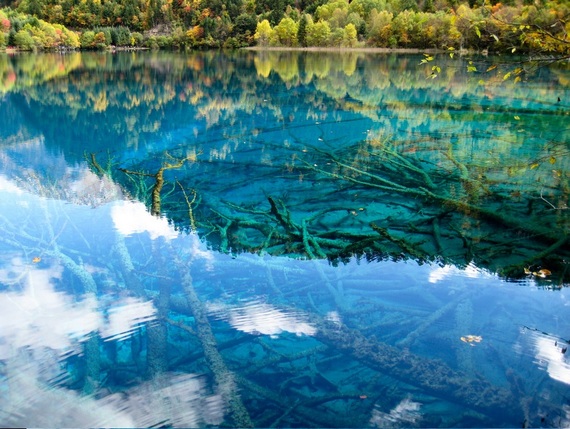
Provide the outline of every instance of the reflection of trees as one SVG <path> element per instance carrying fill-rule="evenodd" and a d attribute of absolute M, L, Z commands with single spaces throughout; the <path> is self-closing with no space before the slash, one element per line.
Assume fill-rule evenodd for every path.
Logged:
<path fill-rule="evenodd" d="M 516 270 L 505 274 L 524 275 L 523 265 L 553 264 L 566 271 L 560 259 L 548 259 L 565 247 L 563 243 L 546 254 L 542 252 L 567 233 L 568 164 L 564 110 L 551 98 L 553 85 L 563 83 L 563 73 L 551 71 L 549 86 L 475 84 L 462 67 L 448 67 L 437 80 L 427 79 L 416 70 L 421 57 L 388 55 L 304 53 L 270 51 L 230 55 L 212 53 L 183 56 L 163 54 L 85 55 L 74 71 L 21 91 L 20 104 L 46 135 L 48 144 L 66 148 L 66 154 L 78 153 L 77 142 L 84 139 L 83 128 L 92 130 L 93 149 L 85 148 L 105 163 L 102 148 L 141 147 L 128 158 L 111 160 L 111 164 L 140 175 L 138 179 L 115 176 L 134 195 L 151 205 L 157 171 L 168 161 L 167 153 L 181 160 L 191 156 L 195 160 L 163 174 L 165 192 L 161 196 L 161 209 L 183 228 L 192 223 L 222 251 L 262 251 L 320 257 L 342 258 L 351 254 L 403 254 L 420 259 L 446 257 L 461 265 L 474 259 L 496 270 L 515 264 Z M 312 186 L 318 186 L 327 201 L 344 201 L 341 205 L 329 207 L 315 203 Z M 511 232 L 527 236 L 524 246 L 510 237 Z M 496 242 L 496 231 L 507 226 L 509 231 Z M 516 245 L 521 249 L 513 262 L 508 255 Z M 263 186 L 263 176 L 275 181 L 273 187 Z M 63 130 L 57 125 L 68 121 L 75 125 Z M 185 216 L 192 197 L 192 219 Z M 543 242 L 545 248 L 535 249 L 535 242 Z M 432 208 L 417 206 L 419 199 Z M 416 241 L 403 236 L 417 233 Z M 382 216 L 394 223 L 377 222 Z M 534 148 L 529 159 L 528 144 Z"/>

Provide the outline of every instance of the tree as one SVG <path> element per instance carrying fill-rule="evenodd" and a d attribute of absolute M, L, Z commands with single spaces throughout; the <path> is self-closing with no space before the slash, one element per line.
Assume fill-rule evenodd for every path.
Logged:
<path fill-rule="evenodd" d="M 392 26 L 393 14 L 385 10 L 379 12 L 374 9 L 370 15 L 367 30 L 367 35 L 370 45 L 382 47 L 386 47 L 391 45 L 392 31 Z"/>
<path fill-rule="evenodd" d="M 355 47 L 358 41 L 357 36 L 357 30 L 354 24 L 350 23 L 346 25 L 344 29 L 344 33 L 343 46 L 348 47 Z"/>
<path fill-rule="evenodd" d="M 30 33 L 23 29 L 17 32 L 14 38 L 14 43 L 16 47 L 22 50 L 32 50 L 36 47 L 33 39 Z"/>
<path fill-rule="evenodd" d="M 256 27 L 256 31 L 254 35 L 254 38 L 258 44 L 258 45 L 263 46 L 268 46 L 271 38 L 273 34 L 273 30 L 268 20 L 266 19 L 258 23 Z"/>
<path fill-rule="evenodd" d="M 280 22 L 274 29 L 274 33 L 275 33 L 281 45 L 292 47 L 297 45 L 297 37 L 298 27 L 291 17 L 284 17 Z"/>
<path fill-rule="evenodd" d="M 313 46 L 322 47 L 327 46 L 329 42 L 329 38 L 331 34 L 331 29 L 329 25 L 326 21 L 321 21 L 312 24 L 307 27 L 307 42 L 309 46 Z"/>
<path fill-rule="evenodd" d="M 299 22 L 297 34 L 297 41 L 300 47 L 307 47 L 306 37 L 307 33 L 307 26 L 308 22 L 306 14 L 302 14 Z"/>

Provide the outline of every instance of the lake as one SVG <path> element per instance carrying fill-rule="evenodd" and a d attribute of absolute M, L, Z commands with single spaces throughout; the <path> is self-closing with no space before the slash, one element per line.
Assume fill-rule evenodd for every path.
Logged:
<path fill-rule="evenodd" d="M 0 371 L 0 423 L 6 427 L 562 427 L 570 426 L 570 189 L 570 66 L 558 64 L 529 70 L 518 83 L 504 74 L 513 68 L 500 57 L 462 58 L 441 55 L 425 67 L 422 55 L 318 52 L 245 51 L 176 53 L 163 52 L 0 54 Z M 442 68 L 433 79 L 432 63 Z"/>

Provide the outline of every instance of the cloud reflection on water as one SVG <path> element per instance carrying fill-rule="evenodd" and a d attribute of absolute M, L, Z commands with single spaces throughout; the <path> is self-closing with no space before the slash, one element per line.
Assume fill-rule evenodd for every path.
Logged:
<path fill-rule="evenodd" d="M 256 334 L 267 335 L 275 337 L 284 332 L 288 332 L 300 335 L 314 335 L 317 329 L 305 320 L 303 313 L 287 311 L 275 307 L 269 304 L 254 300 L 238 306 L 232 306 L 218 302 L 209 304 L 208 307 L 209 312 L 218 318 L 226 321 L 237 330 L 251 334 Z"/>
<path fill-rule="evenodd" d="M 536 363 L 540 368 L 545 369 L 550 377 L 566 384 L 570 384 L 570 354 L 562 351 L 570 347 L 569 342 L 552 338 L 536 332 L 533 339 L 536 352 Z"/>

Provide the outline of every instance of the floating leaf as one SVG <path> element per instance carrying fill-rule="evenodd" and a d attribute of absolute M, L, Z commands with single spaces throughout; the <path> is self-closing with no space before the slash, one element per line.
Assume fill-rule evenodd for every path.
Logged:
<path fill-rule="evenodd" d="M 490 65 L 492 66 L 488 67 L 486 71 L 488 72 L 493 70 L 497 68 L 497 65 Z"/>
<path fill-rule="evenodd" d="M 553 156 L 552 155 L 549 159 L 550 164 L 554 164 L 556 162 L 556 158 Z"/>
<path fill-rule="evenodd" d="M 504 75 L 503 80 L 507 80 L 511 75 L 511 72 L 509 72 Z"/>
<path fill-rule="evenodd" d="M 517 83 L 521 81 L 521 77 L 519 76 L 518 76 L 514 79 L 514 83 Z"/>
<path fill-rule="evenodd" d="M 546 269 L 542 269 L 536 272 L 532 272 L 533 275 L 537 277 L 545 278 L 550 275 L 552 274 L 550 270 Z"/>
<path fill-rule="evenodd" d="M 482 337 L 481 336 L 473 335 L 468 335 L 460 337 L 460 340 L 466 343 L 478 343 L 482 341 Z M 471 344 L 469 345 L 473 345 L 475 344 Z"/>
<path fill-rule="evenodd" d="M 434 60 L 434 57 L 429 55 L 430 54 L 424 54 L 424 56 L 425 58 L 421 60 L 420 64 L 426 64 L 426 63 Z"/>
<path fill-rule="evenodd" d="M 524 269 L 524 273 L 528 275 L 530 275 L 532 273 L 530 269 L 526 267 Z"/>
<path fill-rule="evenodd" d="M 530 169 L 534 169 L 538 167 L 539 165 L 539 163 L 534 163 L 530 165 Z"/>
<path fill-rule="evenodd" d="M 520 121 L 520 118 L 517 114 L 516 116 L 515 114 L 514 119 L 518 121 L 519 119 Z"/>
<path fill-rule="evenodd" d="M 33 263 L 39 263 L 41 260 L 41 258 L 39 257 L 34 257 L 32 260 Z"/>

